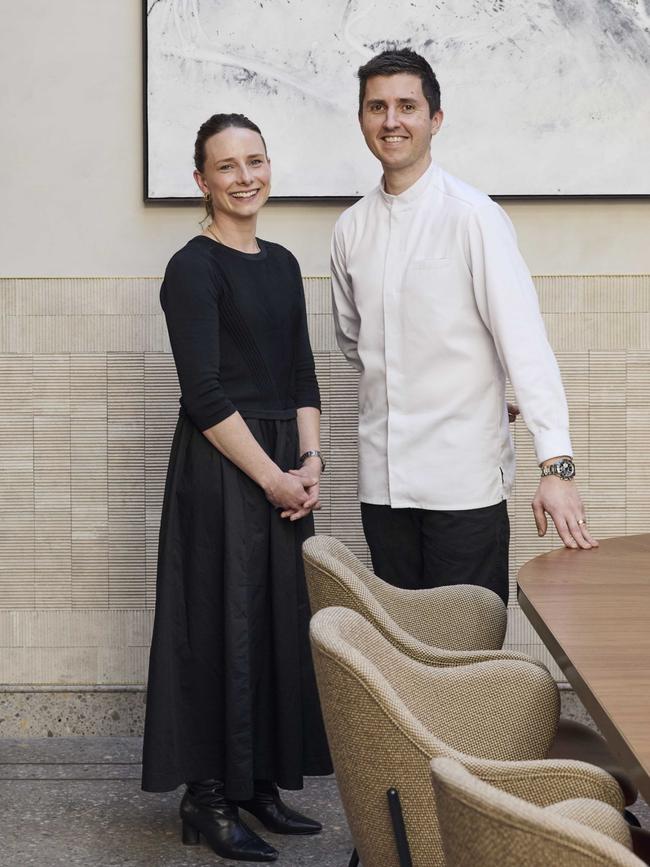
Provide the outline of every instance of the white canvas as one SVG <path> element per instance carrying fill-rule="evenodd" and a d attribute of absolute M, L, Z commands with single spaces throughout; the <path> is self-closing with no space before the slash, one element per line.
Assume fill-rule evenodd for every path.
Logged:
<path fill-rule="evenodd" d="M 433 158 L 448 170 L 493 195 L 650 195 L 650 0 L 198 0 L 147 0 L 148 76 L 148 194 L 150 198 L 195 197 L 192 155 L 197 128 L 214 112 L 242 112 L 258 123 L 267 141 L 273 168 L 273 195 L 281 197 L 349 197 L 363 194 L 378 183 L 379 166 L 366 149 L 357 125 L 357 67 L 388 46 L 410 47 L 427 57 L 440 81 L 445 121 L 433 144 Z"/>

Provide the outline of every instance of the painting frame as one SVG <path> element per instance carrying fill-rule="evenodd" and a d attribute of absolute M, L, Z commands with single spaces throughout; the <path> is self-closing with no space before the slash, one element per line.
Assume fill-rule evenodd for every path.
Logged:
<path fill-rule="evenodd" d="M 195 196 L 151 196 L 149 188 L 149 102 L 148 98 L 149 88 L 148 62 L 149 58 L 148 19 L 148 11 L 151 0 L 141 0 L 141 31 L 142 53 L 142 109 L 143 175 L 142 179 L 143 187 L 143 203 L 150 206 L 177 206 L 181 207 L 194 206 L 201 204 L 203 200 L 199 193 Z M 292 203 L 303 203 L 320 202 L 346 205 L 350 205 L 359 200 L 362 196 L 281 196 L 271 195 L 267 202 Z"/>
<path fill-rule="evenodd" d="M 195 196 L 175 195 L 152 195 L 150 187 L 150 151 L 151 143 L 149 89 L 150 78 L 149 73 L 150 46 L 148 20 L 148 13 L 159 0 L 141 0 L 142 54 L 142 93 L 143 101 L 142 114 L 143 124 L 142 131 L 143 153 L 143 200 L 145 204 L 156 206 L 195 206 L 202 201 L 200 193 Z M 650 190 L 637 193 L 629 192 L 603 192 L 513 193 L 487 189 L 485 192 L 497 201 L 560 201 L 567 200 L 590 201 L 622 201 L 650 199 Z M 349 205 L 359 200 L 363 195 L 336 194 L 302 195 L 271 195 L 268 201 L 282 203 L 324 203 Z"/>

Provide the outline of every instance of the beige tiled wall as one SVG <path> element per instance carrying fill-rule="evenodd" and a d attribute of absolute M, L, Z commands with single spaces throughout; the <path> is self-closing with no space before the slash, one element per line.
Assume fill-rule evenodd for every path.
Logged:
<path fill-rule="evenodd" d="M 157 296 L 159 280 L 146 278 L 0 279 L 0 683 L 20 684 L 141 683 L 144 679 L 154 600 L 157 535 L 167 455 L 177 410 L 178 387 Z M 650 415 L 650 276 L 595 277 L 539 277 L 536 281 L 549 334 L 561 366 L 571 408 L 573 440 L 591 527 L 600 536 L 650 531 L 650 465 L 645 455 Z M 323 510 L 317 517 L 317 529 L 337 536 L 366 558 L 356 499 L 356 378 L 335 347 L 327 280 L 308 277 L 306 284 L 311 334 L 324 401 L 323 446 L 330 460 L 323 484 Z M 557 538 L 538 539 L 529 505 L 538 475 L 529 436 L 520 421 L 516 426 L 519 469 L 510 509 L 512 525 L 512 584 L 519 565 L 534 555 L 557 545 Z M 509 644 L 548 659 L 537 637 L 515 604 L 510 611 Z"/>

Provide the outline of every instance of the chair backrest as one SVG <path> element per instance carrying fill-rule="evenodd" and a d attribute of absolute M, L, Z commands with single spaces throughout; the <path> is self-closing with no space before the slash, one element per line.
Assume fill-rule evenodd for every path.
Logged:
<path fill-rule="evenodd" d="M 577 800 L 542 808 L 498 789 L 478 779 L 459 762 L 447 757 L 437 757 L 431 761 L 431 772 L 436 801 L 437 814 L 447 867 L 560 867 L 640 867 L 642 862 L 613 836 L 629 844 L 629 834 L 624 818 L 614 808 L 599 801 Z"/>
<path fill-rule="evenodd" d="M 555 686 L 547 672 L 527 662 L 500 660 L 453 668 L 432 668 L 403 655 L 358 613 L 346 608 L 328 608 L 317 613 L 312 619 L 310 631 L 321 704 L 341 796 L 349 824 L 364 867 L 385 867 L 398 864 L 386 793 L 391 786 L 399 791 L 414 867 L 435 867 L 444 863 L 428 769 L 430 757 L 449 754 L 463 760 L 465 753 L 490 759 L 540 757 L 548 747 L 544 727 L 535 727 L 533 733 L 517 720 L 508 734 L 498 710 L 483 701 L 481 695 L 498 695 L 504 673 L 526 690 L 525 679 L 547 691 L 549 708 L 539 709 L 551 718 L 555 711 Z M 518 751 L 511 737 L 512 730 L 526 732 Z M 542 740 L 534 743 L 537 730 Z M 472 708 L 471 695 L 478 696 Z"/>
<path fill-rule="evenodd" d="M 303 546 L 303 555 L 310 601 L 313 613 L 330 606 L 343 606 L 359 612 L 389 638 L 397 626 L 403 633 L 429 645 L 450 650 L 487 650 L 502 648 L 507 622 L 506 609 L 497 595 L 482 587 L 463 585 L 436 588 L 435 592 L 398 589 L 384 582 L 369 569 L 338 539 L 324 535 L 316 535 L 306 540 Z M 472 642 L 472 623 L 476 624 L 476 640 Z"/>

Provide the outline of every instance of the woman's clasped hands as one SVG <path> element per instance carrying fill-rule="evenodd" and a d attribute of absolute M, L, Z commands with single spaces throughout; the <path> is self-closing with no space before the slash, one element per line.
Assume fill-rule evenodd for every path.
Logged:
<path fill-rule="evenodd" d="M 281 517 L 294 521 L 306 516 L 311 512 L 320 509 L 321 505 L 319 501 L 321 467 L 319 461 L 307 461 L 302 467 L 284 472 L 278 468 L 278 472 L 265 488 L 266 497 L 272 505 L 281 510 Z"/>

